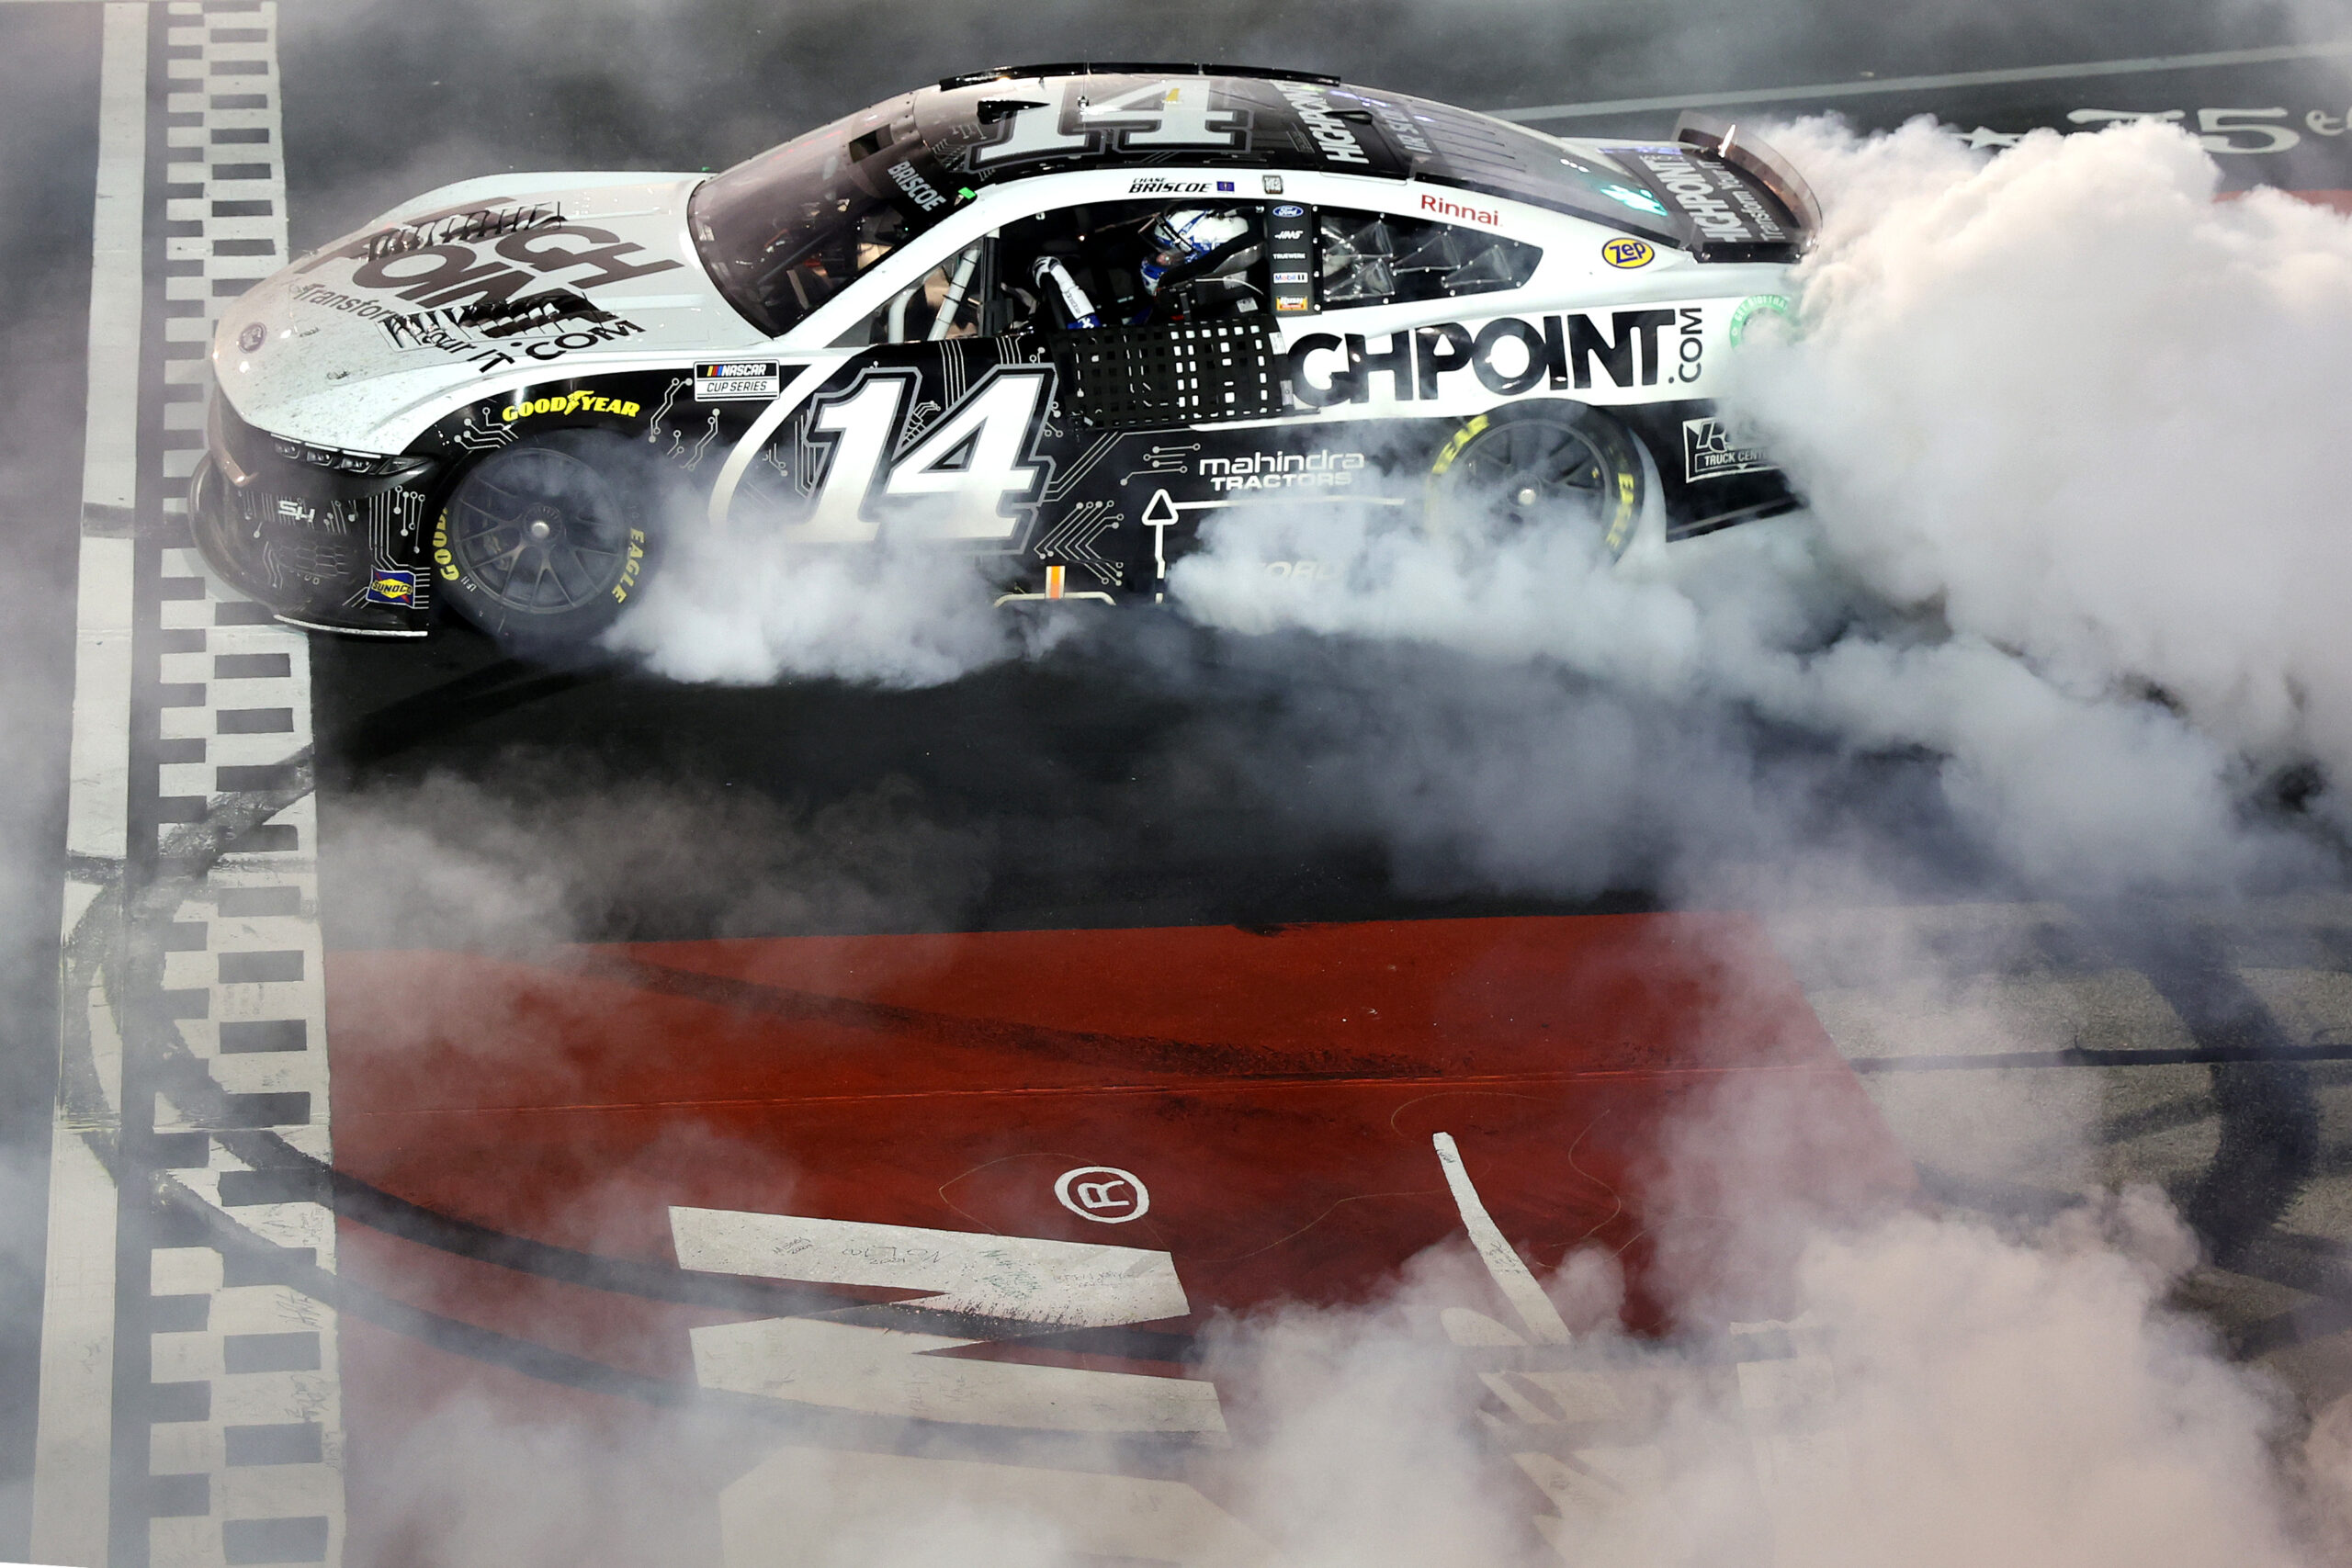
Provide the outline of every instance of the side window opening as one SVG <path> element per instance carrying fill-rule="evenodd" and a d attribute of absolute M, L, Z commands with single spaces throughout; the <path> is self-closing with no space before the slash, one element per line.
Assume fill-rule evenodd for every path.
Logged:
<path fill-rule="evenodd" d="M 1518 288 L 1530 279 L 1543 254 L 1538 247 L 1500 236 L 1426 220 L 1328 208 L 1318 210 L 1320 300 L 1325 309 L 1443 299 Z"/>
<path fill-rule="evenodd" d="M 989 283 L 989 255 L 994 244 L 992 236 L 978 240 L 935 266 L 835 341 L 835 346 L 859 346 L 944 340 L 975 335 L 980 332 Z"/>
<path fill-rule="evenodd" d="M 991 287 L 989 332 L 1024 326 L 1049 332 L 1090 325 L 1105 327 L 1231 319 L 1267 310 L 1261 217 L 1253 203 L 1191 204 L 1162 201 L 1106 201 L 1052 210 L 1009 224 L 1002 230 Z"/>

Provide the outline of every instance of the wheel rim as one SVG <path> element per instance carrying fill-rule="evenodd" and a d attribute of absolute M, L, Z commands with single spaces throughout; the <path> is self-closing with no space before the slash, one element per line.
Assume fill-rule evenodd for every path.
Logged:
<path fill-rule="evenodd" d="M 1497 521 L 1513 530 L 1565 517 L 1601 525 L 1613 500 L 1610 478 L 1612 468 L 1591 436 L 1577 426 L 1543 420 L 1521 420 L 1492 426 L 1475 438 L 1456 460 L 1457 483 L 1464 492 L 1483 502 Z"/>
<path fill-rule="evenodd" d="M 550 447 L 504 453 L 481 468 L 461 488 L 450 509 L 453 547 L 479 589 L 507 609 L 533 615 L 553 615 L 582 608 L 609 595 L 627 559 L 630 527 L 617 487 L 587 461 Z"/>

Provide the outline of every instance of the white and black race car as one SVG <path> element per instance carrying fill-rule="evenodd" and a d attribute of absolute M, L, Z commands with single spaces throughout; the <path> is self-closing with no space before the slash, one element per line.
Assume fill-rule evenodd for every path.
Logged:
<path fill-rule="evenodd" d="M 613 173 L 493 176 L 433 191 L 257 285 L 220 321 L 209 448 L 190 497 L 196 537 L 216 570 L 296 626 L 356 634 L 423 637 L 442 605 L 514 646 L 590 637 L 643 590 L 681 516 L 832 548 L 918 535 L 985 556 L 1003 599 L 1158 600 L 1170 566 L 1217 510 L 1260 504 L 1479 505 L 1509 521 L 1578 518 L 1622 552 L 1655 481 L 1669 539 L 1787 510 L 1797 503 L 1770 457 L 1724 431 L 1711 396 L 1753 317 L 1788 309 L 1788 274 L 1818 219 L 1802 178 L 1753 136 L 1687 116 L 1673 142 L 1565 141 L 1439 104 L 1310 75 L 1213 65 L 1028 66 L 951 79 L 871 107 L 714 175 Z"/>

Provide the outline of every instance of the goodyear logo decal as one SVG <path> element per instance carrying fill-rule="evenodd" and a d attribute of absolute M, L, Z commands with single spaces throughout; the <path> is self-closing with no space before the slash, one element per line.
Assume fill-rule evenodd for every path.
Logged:
<path fill-rule="evenodd" d="M 509 423 L 538 415 L 588 412 L 611 413 L 624 417 L 633 417 L 640 412 L 639 403 L 609 398 L 586 389 L 569 394 L 536 399 L 505 407 L 501 412 L 502 421 Z"/>

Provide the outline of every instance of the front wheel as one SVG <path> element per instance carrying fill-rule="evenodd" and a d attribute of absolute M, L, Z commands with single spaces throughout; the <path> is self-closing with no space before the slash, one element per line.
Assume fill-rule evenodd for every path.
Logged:
<path fill-rule="evenodd" d="M 1452 532 L 1481 531 L 1498 540 L 1532 528 L 1567 527 L 1586 531 L 1611 560 L 1623 554 L 1642 513 L 1645 485 L 1639 446 L 1623 425 L 1600 410 L 1570 402 L 1534 401 L 1513 404 L 1467 421 L 1442 447 L 1431 464 L 1427 502 L 1430 525 Z"/>
<path fill-rule="evenodd" d="M 447 604 L 512 649 L 549 649 L 585 643 L 610 624 L 643 585 L 654 564 L 659 535 L 655 488 L 644 474 L 632 443 L 609 432 L 574 429 L 526 439 L 492 455 L 469 471 L 451 492 L 435 525 L 433 557 Z"/>

